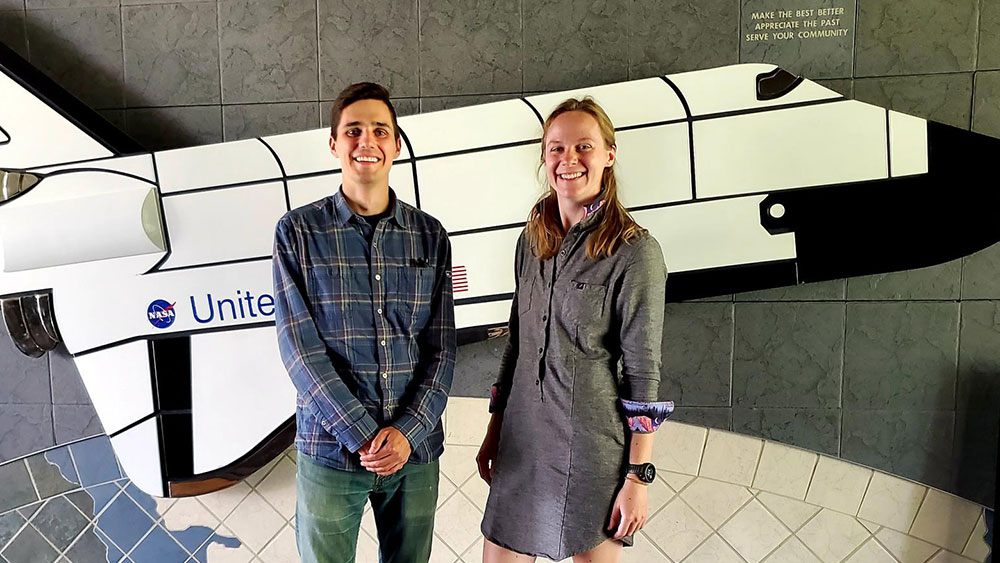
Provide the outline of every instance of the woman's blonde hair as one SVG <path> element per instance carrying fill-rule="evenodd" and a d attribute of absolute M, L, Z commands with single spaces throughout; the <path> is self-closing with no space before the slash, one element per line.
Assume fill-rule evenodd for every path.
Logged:
<path fill-rule="evenodd" d="M 613 166 L 604 169 L 601 184 L 601 197 L 603 201 L 603 217 L 587 242 L 587 256 L 592 259 L 610 257 L 619 243 L 629 241 L 647 231 L 638 225 L 618 199 L 616 179 Z M 557 253 L 565 236 L 554 190 L 550 185 L 547 193 L 540 197 L 529 213 L 526 229 L 531 246 L 537 256 L 544 261 Z M 604 110 L 590 96 L 582 99 L 569 98 L 554 109 L 544 122 L 543 126 L 541 160 L 540 170 L 545 164 L 545 138 L 554 120 L 562 114 L 575 111 L 585 112 L 597 121 L 606 148 L 616 147 L 614 126 Z"/>

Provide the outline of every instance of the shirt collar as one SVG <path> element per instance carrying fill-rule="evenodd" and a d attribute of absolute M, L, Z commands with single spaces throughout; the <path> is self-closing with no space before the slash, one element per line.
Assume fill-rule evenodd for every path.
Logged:
<path fill-rule="evenodd" d="M 579 226 L 581 230 L 588 230 L 594 227 L 598 224 L 603 213 L 599 212 L 603 209 L 605 203 L 604 194 L 600 193 L 594 201 L 584 206 L 585 214 L 584 218 L 580 221 Z"/>
<path fill-rule="evenodd" d="M 352 216 L 358 216 L 350 206 L 343 192 L 342 186 L 341 186 L 332 197 L 334 208 L 334 219 L 338 226 L 342 226 L 348 222 Z M 400 205 L 393 189 L 389 187 L 389 195 L 391 212 L 389 218 L 394 220 L 401 227 L 406 227 L 407 225 L 402 205 Z"/>

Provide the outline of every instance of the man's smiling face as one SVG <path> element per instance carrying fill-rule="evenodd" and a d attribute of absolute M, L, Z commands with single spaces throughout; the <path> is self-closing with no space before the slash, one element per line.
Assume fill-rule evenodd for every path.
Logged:
<path fill-rule="evenodd" d="M 340 160 L 342 169 L 342 181 L 345 185 L 369 187 L 388 184 L 388 176 L 392 161 L 400 154 L 401 145 L 393 129 L 391 113 L 387 105 L 379 100 L 365 99 L 352 103 L 343 109 L 336 130 L 336 137 L 331 137 L 330 144 L 331 152 Z"/>

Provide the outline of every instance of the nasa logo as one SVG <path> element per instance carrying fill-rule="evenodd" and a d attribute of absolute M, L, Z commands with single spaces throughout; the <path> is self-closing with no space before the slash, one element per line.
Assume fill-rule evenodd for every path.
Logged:
<path fill-rule="evenodd" d="M 164 300 L 160 299 L 152 302 L 149 306 L 147 312 L 149 321 L 155 328 L 164 329 L 172 325 L 176 318 L 176 313 L 174 309 L 174 305 Z"/>

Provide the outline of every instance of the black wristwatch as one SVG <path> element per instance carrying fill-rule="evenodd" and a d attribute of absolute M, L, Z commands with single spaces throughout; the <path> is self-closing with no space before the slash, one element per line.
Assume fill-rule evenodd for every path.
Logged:
<path fill-rule="evenodd" d="M 628 464 L 627 469 L 627 474 L 635 474 L 640 481 L 647 484 L 652 483 L 655 477 L 656 472 L 655 467 L 652 463 L 645 463 L 641 464 Z"/>

